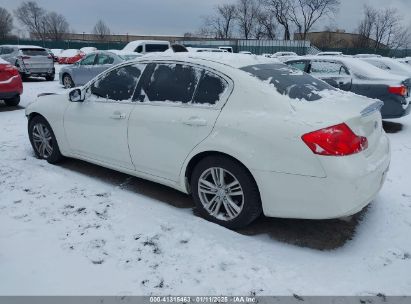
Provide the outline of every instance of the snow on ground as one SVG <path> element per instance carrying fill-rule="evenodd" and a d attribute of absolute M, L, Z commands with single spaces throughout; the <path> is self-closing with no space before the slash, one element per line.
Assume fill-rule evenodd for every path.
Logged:
<path fill-rule="evenodd" d="M 280 295 L 370 295 L 381 293 L 388 295 L 411 294 L 411 186 L 411 116 L 385 124 L 392 142 L 393 159 L 387 182 L 373 204 L 359 215 L 348 221 L 310 221 L 261 218 L 249 228 L 234 232 L 205 221 L 193 214 L 193 204 L 190 198 L 171 189 L 76 160 L 68 160 L 60 166 L 54 166 L 35 158 L 30 146 L 26 132 L 26 120 L 22 106 L 11 109 L 0 104 L 0 295 L 138 295 L 147 294 Z M 24 83 L 23 107 L 39 93 L 63 90 L 57 82 L 32 81 Z"/>

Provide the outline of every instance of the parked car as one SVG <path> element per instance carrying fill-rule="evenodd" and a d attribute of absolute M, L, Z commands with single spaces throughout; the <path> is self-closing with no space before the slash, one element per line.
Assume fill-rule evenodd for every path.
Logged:
<path fill-rule="evenodd" d="M 270 57 L 275 58 L 281 57 L 288 56 L 286 57 L 295 56 L 293 57 L 298 56 L 297 53 L 293 52 L 292 52 L 277 52 L 275 53 Z"/>
<path fill-rule="evenodd" d="M 397 58 L 396 60 L 402 63 L 404 63 L 410 65 L 411 65 L 411 57 L 407 57 L 403 58 Z"/>
<path fill-rule="evenodd" d="M 169 49 L 171 44 L 167 41 L 147 40 L 137 40 L 135 41 L 129 42 L 123 49 L 123 51 L 130 52 L 134 52 L 142 54 L 157 52 L 163 52 Z"/>
<path fill-rule="evenodd" d="M 247 55 L 251 55 L 253 54 L 249 51 L 240 51 L 239 54 Z"/>
<path fill-rule="evenodd" d="M 48 81 L 53 81 L 55 76 L 55 71 L 53 57 L 48 53 L 46 49 L 37 46 L 21 45 L 17 46 L 13 45 L 2 45 L 0 48 L 0 57 L 7 61 L 18 69 L 23 80 L 31 76 L 44 77 Z"/>
<path fill-rule="evenodd" d="M 234 53 L 233 48 L 229 46 L 222 46 L 218 47 L 219 49 L 224 50 L 230 53 Z"/>
<path fill-rule="evenodd" d="M 192 195 L 201 215 L 212 221 L 229 228 L 243 227 L 253 221 L 263 212 L 266 216 L 291 218 L 324 219 L 346 216 L 356 213 L 372 201 L 382 186 L 390 161 L 390 152 L 388 139 L 382 128 L 380 102 L 350 93 L 343 93 L 322 81 L 295 69 L 260 56 L 202 53 L 174 53 L 148 56 L 112 67 L 81 88 L 74 89 L 67 94 L 42 96 L 26 108 L 30 141 L 37 156 L 51 163 L 57 163 L 63 156 L 77 158 L 166 185 Z"/>
<path fill-rule="evenodd" d="M 134 57 L 126 53 L 118 55 L 113 52 L 105 51 L 98 51 L 89 54 L 84 58 L 72 65 L 64 67 L 60 70 L 59 76 L 59 80 L 62 85 L 66 88 L 71 88 L 85 84 L 99 74 L 112 66 L 122 62 L 136 58 L 139 54 L 133 53 Z"/>
<path fill-rule="evenodd" d="M 20 76 L 19 70 L 8 62 L 0 58 L 0 100 L 4 100 L 5 104 L 9 106 L 17 106 L 20 101 L 20 95 L 22 94 L 23 90 L 22 80 Z"/>
<path fill-rule="evenodd" d="M 80 51 L 87 55 L 88 54 L 89 54 L 98 50 L 97 49 L 96 47 L 84 47 L 80 49 Z"/>
<path fill-rule="evenodd" d="M 85 54 L 79 50 L 75 49 L 67 49 L 60 53 L 59 57 L 58 58 L 58 63 L 61 64 L 73 64 L 84 58 Z"/>
<path fill-rule="evenodd" d="M 58 62 L 58 58 L 59 56 L 63 50 L 64 49 L 51 49 L 51 51 L 53 54 L 53 56 L 54 62 Z"/>
<path fill-rule="evenodd" d="M 363 58 L 361 59 L 381 69 L 393 74 L 403 76 L 409 78 L 411 78 L 411 66 L 408 65 L 397 61 L 397 60 L 391 58 L 383 57 L 371 57 L 367 58 Z"/>
<path fill-rule="evenodd" d="M 286 64 L 299 69 L 308 73 L 315 77 L 325 81 L 331 85 L 342 90 L 351 92 L 371 98 L 379 99 L 384 102 L 381 112 L 383 118 L 398 118 L 409 114 L 411 110 L 410 101 L 411 80 L 407 77 L 392 74 L 378 68 L 360 59 L 345 57 L 323 57 L 313 56 L 311 57 L 303 57 L 286 61 Z"/>
<path fill-rule="evenodd" d="M 355 58 L 368 58 L 372 57 L 374 58 L 378 58 L 382 57 L 381 55 L 373 54 L 359 54 L 352 56 Z"/>
<path fill-rule="evenodd" d="M 341 52 L 321 52 L 317 54 L 315 55 L 317 56 L 343 56 L 343 53 Z"/>
<path fill-rule="evenodd" d="M 197 48 L 189 47 L 186 49 L 190 52 L 206 52 L 219 53 L 226 52 L 228 51 L 217 48 Z"/>

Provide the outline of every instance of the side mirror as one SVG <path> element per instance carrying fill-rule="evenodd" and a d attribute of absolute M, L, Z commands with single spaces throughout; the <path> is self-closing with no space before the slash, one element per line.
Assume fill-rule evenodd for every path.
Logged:
<path fill-rule="evenodd" d="M 75 89 L 71 91 L 70 90 L 69 96 L 69 100 L 72 102 L 83 102 L 85 98 L 84 97 L 81 89 Z"/>

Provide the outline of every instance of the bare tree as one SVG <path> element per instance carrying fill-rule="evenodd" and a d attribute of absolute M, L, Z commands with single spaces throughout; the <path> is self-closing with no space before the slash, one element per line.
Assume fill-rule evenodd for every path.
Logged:
<path fill-rule="evenodd" d="M 202 34 L 206 36 L 210 36 L 221 39 L 228 39 L 232 37 L 235 18 L 236 16 L 236 6 L 232 4 L 222 4 L 224 5 L 219 5 L 215 7 L 214 11 L 214 15 L 205 18 L 203 27 L 201 30 Z"/>
<path fill-rule="evenodd" d="M 290 40 L 291 38 L 290 27 L 290 17 L 289 19 L 292 4 L 290 0 L 263 0 L 263 2 L 266 8 L 273 13 L 278 23 L 283 27 L 284 31 L 283 39 L 286 40 Z"/>
<path fill-rule="evenodd" d="M 370 47 L 370 41 L 371 37 L 373 34 L 375 24 L 377 17 L 377 10 L 370 6 L 366 5 L 364 7 L 364 16 L 359 25 L 357 31 L 359 35 L 354 44 L 356 47 L 363 48 Z"/>
<path fill-rule="evenodd" d="M 45 17 L 47 12 L 42 8 L 34 1 L 28 1 L 23 3 L 15 10 L 14 14 L 19 21 L 27 30 L 31 34 L 33 34 L 44 41 L 46 34 L 46 22 Z"/>
<path fill-rule="evenodd" d="M 0 8 L 0 37 L 1 39 L 5 39 L 11 32 L 13 28 L 13 18 L 11 14 L 5 9 L 1 7 Z"/>
<path fill-rule="evenodd" d="M 255 38 L 258 39 L 275 39 L 277 35 L 277 28 L 278 24 L 274 15 L 271 11 L 260 10 L 257 16 L 257 24 L 255 32 Z"/>
<path fill-rule="evenodd" d="M 398 29 L 400 25 L 401 17 L 396 9 L 388 8 L 378 12 L 375 23 L 375 49 L 380 49 L 383 44 L 390 46 L 394 34 Z"/>
<path fill-rule="evenodd" d="M 241 34 L 245 39 L 250 39 L 254 31 L 257 24 L 257 17 L 259 13 L 259 3 L 255 0 L 238 0 L 237 7 L 236 11 L 237 11 L 236 17 Z"/>
<path fill-rule="evenodd" d="M 93 33 L 97 36 L 99 40 L 103 41 L 107 39 L 111 32 L 109 27 L 100 19 L 95 25 L 93 29 Z"/>
<path fill-rule="evenodd" d="M 46 30 L 47 38 L 54 40 L 61 40 L 64 38 L 65 34 L 69 32 L 69 25 L 66 19 L 63 15 L 54 12 L 50 12 L 45 16 L 46 26 Z"/>
<path fill-rule="evenodd" d="M 301 36 L 302 40 L 306 40 L 307 34 L 318 21 L 322 18 L 326 16 L 331 16 L 337 12 L 340 4 L 340 0 L 292 0 L 292 3 L 290 13 L 290 18 L 297 28 Z"/>

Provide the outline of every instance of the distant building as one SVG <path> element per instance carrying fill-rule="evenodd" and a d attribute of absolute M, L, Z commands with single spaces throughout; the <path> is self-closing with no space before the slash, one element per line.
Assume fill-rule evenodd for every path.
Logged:
<path fill-rule="evenodd" d="M 307 33 L 306 40 L 309 40 L 312 44 L 321 49 L 342 48 L 374 48 L 376 41 L 372 39 L 368 39 L 358 34 L 354 33 L 348 33 L 343 30 L 336 30 L 338 31 L 333 31 L 311 32 Z M 301 33 L 294 33 L 294 40 L 302 40 L 303 34 Z M 380 48 L 387 48 L 383 44 Z"/>

